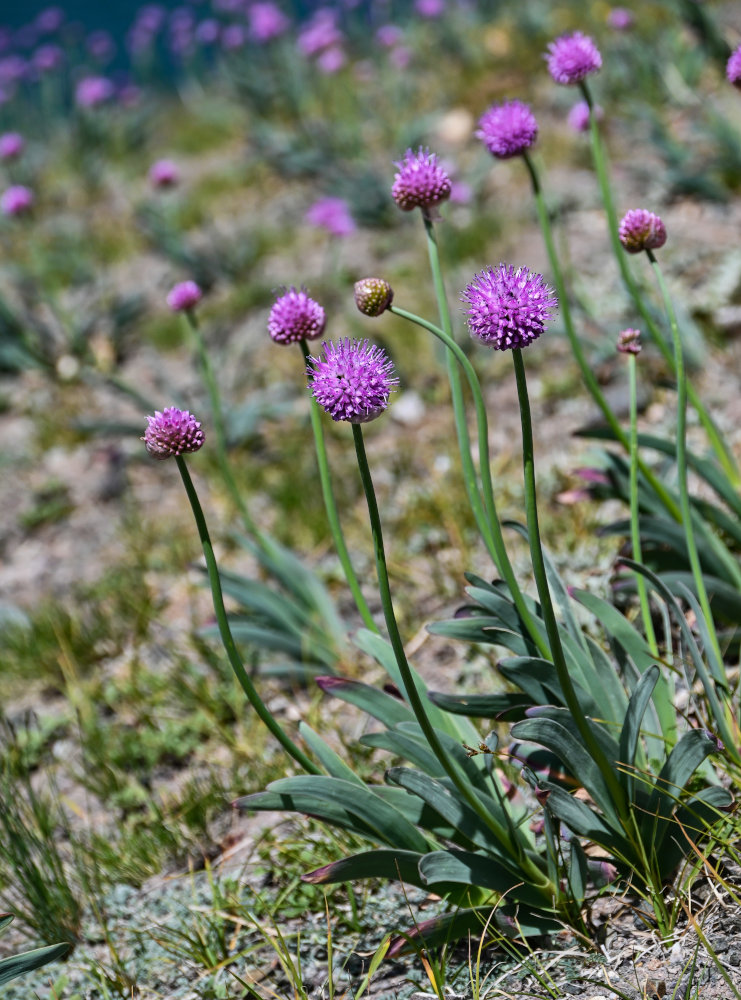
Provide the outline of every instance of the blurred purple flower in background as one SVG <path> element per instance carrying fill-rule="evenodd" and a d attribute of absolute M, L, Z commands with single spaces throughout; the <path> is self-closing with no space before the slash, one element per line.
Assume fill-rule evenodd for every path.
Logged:
<path fill-rule="evenodd" d="M 407 45 L 397 45 L 389 52 L 389 60 L 396 69 L 403 70 L 409 66 L 412 58 L 412 51 Z"/>
<path fill-rule="evenodd" d="M 316 60 L 317 67 L 324 75 L 332 75 L 344 67 L 347 61 L 347 57 L 345 52 L 340 46 L 332 46 L 319 54 Z"/>
<path fill-rule="evenodd" d="M 441 17 L 445 11 L 445 0 L 415 0 L 414 9 L 420 16 L 431 19 Z"/>
<path fill-rule="evenodd" d="M 255 2 L 248 11 L 250 34 L 252 38 L 261 43 L 267 42 L 284 34 L 290 26 L 290 21 L 277 5 L 271 2 Z"/>
<path fill-rule="evenodd" d="M 607 24 L 615 30 L 626 31 L 633 27 L 634 21 L 634 16 L 632 12 L 626 8 L 622 7 L 612 7 L 607 14 Z"/>
<path fill-rule="evenodd" d="M 0 83 L 5 84 L 12 84 L 18 82 L 24 78 L 28 69 L 28 64 L 26 60 L 17 54 L 10 54 L 0 60 Z"/>
<path fill-rule="evenodd" d="M 332 46 L 340 45 L 344 40 L 344 36 L 337 26 L 336 19 L 336 13 L 327 7 L 318 9 L 307 25 L 299 34 L 297 44 L 300 52 L 307 57 L 311 57 Z"/>
<path fill-rule="evenodd" d="M 726 67 L 726 75 L 729 82 L 735 86 L 741 88 L 741 45 L 734 50 L 729 58 Z"/>
<path fill-rule="evenodd" d="M 29 24 L 21 26 L 14 34 L 13 41 L 16 47 L 23 49 L 30 49 L 36 46 L 39 40 L 38 31 L 34 25 Z"/>
<path fill-rule="evenodd" d="M 157 188 L 169 188 L 175 186 L 179 183 L 181 178 L 180 171 L 176 163 L 168 159 L 161 159 L 152 164 L 149 171 L 149 178 L 153 186 Z"/>
<path fill-rule="evenodd" d="M 570 127 L 577 132 L 584 132 L 589 131 L 590 125 L 590 111 L 588 103 L 582 100 L 576 103 L 569 112 L 567 120 Z M 604 112 L 601 106 L 595 104 L 593 109 L 595 117 L 598 121 L 602 120 L 604 116 Z"/>
<path fill-rule="evenodd" d="M 497 350 L 518 349 L 528 346 L 544 332 L 554 310 L 558 304 L 555 294 L 540 274 L 531 272 L 525 267 L 516 268 L 500 263 L 496 268 L 489 267 L 478 273 L 461 295 L 461 300 L 467 304 L 466 316 L 471 335 Z"/>
<path fill-rule="evenodd" d="M 170 309 L 175 312 L 187 311 L 193 309 L 202 298 L 202 292 L 199 286 L 193 280 L 187 280 L 175 285 L 168 294 L 166 300 Z"/>
<path fill-rule="evenodd" d="M 312 205 L 306 214 L 306 219 L 310 224 L 324 229 L 332 235 L 340 237 L 352 234 L 357 228 L 346 201 L 338 197 L 326 197 L 319 200 Z"/>
<path fill-rule="evenodd" d="M 404 32 L 399 26 L 392 24 L 386 24 L 379 27 L 376 32 L 376 37 L 379 43 L 385 47 L 390 48 L 400 43 L 404 36 Z"/>
<path fill-rule="evenodd" d="M 579 83 L 589 75 L 598 71 L 602 64 L 601 54 L 592 39 L 580 32 L 574 32 L 573 34 L 562 36 L 549 44 L 546 56 L 549 73 L 556 83 L 567 85 Z"/>
<path fill-rule="evenodd" d="M 198 43 L 205 45 L 214 45 L 218 40 L 220 32 L 220 23 L 215 19 L 211 18 L 207 18 L 197 24 L 194 30 L 194 37 Z"/>
<path fill-rule="evenodd" d="M 60 46 L 53 43 L 48 43 L 40 46 L 33 54 L 31 58 L 32 63 L 35 69 L 42 73 L 51 72 L 57 69 L 61 65 L 64 60 L 64 53 Z"/>
<path fill-rule="evenodd" d="M 22 185 L 13 185 L 5 190 L 0 197 L 0 211 L 7 216 L 18 216 L 28 213 L 32 208 L 34 201 L 34 196 L 32 191 L 28 188 Z"/>
<path fill-rule="evenodd" d="M 75 89 L 75 100 L 78 106 L 85 108 L 95 108 L 110 101 L 114 95 L 115 89 L 110 79 L 102 76 L 89 76 L 80 80 Z"/>
<path fill-rule="evenodd" d="M 326 341 L 323 345 L 323 357 L 307 359 L 307 374 L 310 379 L 309 387 L 318 404 L 336 421 L 345 421 L 356 424 L 365 423 L 377 418 L 387 408 L 390 394 L 398 383 L 392 363 L 382 348 L 370 344 L 369 340 L 355 340 L 345 339 L 335 343 Z"/>
<path fill-rule="evenodd" d="M 103 63 L 110 61 L 116 53 L 116 45 L 113 38 L 109 32 L 104 30 L 97 30 L 89 34 L 86 40 L 86 48 L 90 55 L 98 62 Z"/>
<path fill-rule="evenodd" d="M 235 51 L 244 47 L 247 41 L 247 35 L 246 28 L 238 24 L 230 24 L 223 29 L 221 36 L 221 46 L 224 51 Z"/>
<path fill-rule="evenodd" d="M 536 119 L 528 105 L 518 100 L 513 100 L 494 105 L 483 114 L 479 121 L 479 127 L 475 134 L 483 143 L 490 153 L 497 158 L 507 159 L 521 154 L 534 145 L 538 132 L 538 127 Z"/>
<path fill-rule="evenodd" d="M 65 17 L 64 11 L 59 6 L 52 6 L 41 11 L 37 16 L 34 23 L 38 31 L 43 34 L 52 34 L 58 31 L 64 21 Z"/>
<path fill-rule="evenodd" d="M 25 147 L 25 141 L 22 135 L 16 132 L 10 132 L 0 135 L 0 160 L 5 161 L 15 160 L 20 156 Z"/>

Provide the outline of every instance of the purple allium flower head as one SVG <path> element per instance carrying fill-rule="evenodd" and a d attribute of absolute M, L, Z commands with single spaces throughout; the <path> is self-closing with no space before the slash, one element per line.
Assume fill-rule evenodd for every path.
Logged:
<path fill-rule="evenodd" d="M 376 32 L 376 38 L 380 45 L 387 48 L 391 48 L 400 43 L 404 36 L 404 32 L 399 26 L 392 24 L 386 24 L 379 27 Z"/>
<path fill-rule="evenodd" d="M 475 134 L 483 143 L 492 155 L 501 159 L 507 159 L 521 154 L 535 143 L 538 131 L 537 122 L 529 106 L 517 99 L 493 105 L 480 117 L 478 129 Z"/>
<path fill-rule="evenodd" d="M 20 27 L 14 34 L 13 39 L 15 46 L 21 49 L 30 49 L 35 47 L 39 40 L 37 28 L 32 24 L 27 24 Z"/>
<path fill-rule="evenodd" d="M 633 209 L 626 213 L 619 225 L 619 236 L 622 246 L 630 253 L 638 253 L 644 250 L 653 250 L 661 247 L 666 243 L 667 235 L 665 226 L 660 217 L 645 209 Z"/>
<path fill-rule="evenodd" d="M 64 54 L 62 48 L 58 45 L 52 43 L 48 43 L 40 46 L 32 55 L 32 63 L 35 69 L 42 73 L 50 72 L 58 68 L 62 63 L 64 59 Z"/>
<path fill-rule="evenodd" d="M 0 160 L 4 161 L 15 160 L 20 156 L 25 147 L 25 141 L 22 135 L 16 132 L 10 132 L 0 135 Z"/>
<path fill-rule="evenodd" d="M 267 42 L 285 33 L 290 25 L 290 21 L 279 7 L 271 2 L 256 2 L 250 7 L 248 12 L 251 36 L 258 42 Z"/>
<path fill-rule="evenodd" d="M 308 57 L 316 55 L 323 50 L 333 46 L 340 45 L 344 40 L 344 36 L 337 26 L 335 11 L 326 7 L 317 10 L 310 22 L 300 33 L 297 40 L 297 45 L 301 53 Z"/>
<path fill-rule="evenodd" d="M 392 188 L 392 195 L 397 205 L 404 211 L 411 211 L 418 206 L 426 214 L 450 196 L 452 180 L 439 164 L 436 155 L 429 152 L 426 148 L 420 147 L 416 153 L 410 149 L 406 151 L 403 161 L 394 163 L 398 168 Z"/>
<path fill-rule="evenodd" d="M 242 25 L 236 24 L 230 24 L 223 29 L 221 37 L 221 46 L 224 51 L 235 51 L 244 47 L 247 41 L 247 34 L 246 30 Z"/>
<path fill-rule="evenodd" d="M 153 186 L 157 188 L 167 188 L 175 186 L 179 183 L 181 178 L 180 171 L 176 163 L 168 159 L 161 159 L 152 164 L 149 171 L 149 179 Z"/>
<path fill-rule="evenodd" d="M 732 53 L 728 60 L 726 68 L 726 75 L 729 82 L 735 86 L 741 88 L 741 46 L 739 46 Z"/>
<path fill-rule="evenodd" d="M 268 332 L 274 341 L 281 344 L 288 344 L 304 340 L 316 339 L 322 335 L 326 322 L 326 316 L 323 307 L 309 296 L 305 289 L 297 290 L 292 286 L 276 300 L 271 309 L 268 321 Z"/>
<path fill-rule="evenodd" d="M 358 424 L 368 422 L 378 417 L 387 407 L 390 394 L 398 383 L 392 363 L 382 349 L 365 340 L 344 339 L 336 343 L 326 341 L 323 345 L 323 358 L 308 357 L 307 371 L 312 394 L 321 407 L 336 421 L 345 421 Z"/>
<path fill-rule="evenodd" d="M 590 125 L 590 108 L 586 101 L 583 100 L 576 103 L 569 112 L 567 120 L 570 127 L 576 132 L 584 132 L 589 131 Z M 604 116 L 604 112 L 601 106 L 594 104 L 593 109 L 594 116 L 598 121 L 602 120 Z"/>
<path fill-rule="evenodd" d="M 445 11 L 445 0 L 415 0 L 414 9 L 420 16 L 431 19 L 440 17 Z"/>
<path fill-rule="evenodd" d="M 610 9 L 607 15 L 607 24 L 612 28 L 619 31 L 626 31 L 633 27 L 634 21 L 634 17 L 632 12 L 626 8 L 617 6 Z"/>
<path fill-rule="evenodd" d="M 28 73 L 29 65 L 25 59 L 16 53 L 12 53 L 0 59 L 0 83 L 7 84 L 19 83 Z"/>
<path fill-rule="evenodd" d="M 632 328 L 627 328 L 618 334 L 617 348 L 618 352 L 628 354 L 638 355 L 641 350 L 641 335 L 639 330 Z"/>
<path fill-rule="evenodd" d="M 101 76 L 89 76 L 80 80 L 75 89 L 75 99 L 78 106 L 85 108 L 95 108 L 111 100 L 114 94 L 114 85 L 108 78 Z"/>
<path fill-rule="evenodd" d="M 376 317 L 382 314 L 391 304 L 393 300 L 393 291 L 389 283 L 383 279 L 370 277 L 357 281 L 354 286 L 354 297 L 358 310 L 365 315 L 371 317 Z"/>
<path fill-rule="evenodd" d="M 64 11 L 59 7 L 49 7 L 41 11 L 37 16 L 34 23 L 37 30 L 44 34 L 51 34 L 59 30 L 64 20 Z"/>
<path fill-rule="evenodd" d="M 467 183 L 463 181 L 458 181 L 454 180 L 451 186 L 450 201 L 459 204 L 466 204 L 471 201 L 473 194 L 471 186 Z"/>
<path fill-rule="evenodd" d="M 28 213 L 32 208 L 34 201 L 34 194 L 29 188 L 22 185 L 13 185 L 5 190 L 0 197 L 0 211 L 7 216 L 18 216 Z"/>
<path fill-rule="evenodd" d="M 559 38 L 549 44 L 546 57 L 549 71 L 555 82 L 566 85 L 578 83 L 587 76 L 599 70 L 602 64 L 601 55 L 592 39 L 579 31 Z"/>
<path fill-rule="evenodd" d="M 201 299 L 203 294 L 199 286 L 193 280 L 187 280 L 175 285 L 168 294 L 166 300 L 169 307 L 172 311 L 177 312 L 192 310 L 198 303 Z"/>
<path fill-rule="evenodd" d="M 307 212 L 306 219 L 310 224 L 325 229 L 334 236 L 346 236 L 351 234 L 355 231 L 356 227 L 347 203 L 344 199 L 335 197 L 325 197 L 314 203 Z"/>
<path fill-rule="evenodd" d="M 478 274 L 462 293 L 461 300 L 468 305 L 466 312 L 470 334 L 497 350 L 505 350 L 525 347 L 541 335 L 558 303 L 553 291 L 540 274 L 531 272 L 525 267 L 516 268 L 500 263 L 496 268 L 488 267 Z"/>
<path fill-rule="evenodd" d="M 343 68 L 347 61 L 347 57 L 345 51 L 338 45 L 334 45 L 324 50 L 317 56 L 316 63 L 317 68 L 325 75 L 333 75 Z"/>
<path fill-rule="evenodd" d="M 116 45 L 112 36 L 108 31 L 102 30 L 95 30 L 86 38 L 86 47 L 91 56 L 95 59 L 101 62 L 106 62 L 114 57 L 116 50 Z"/>
<path fill-rule="evenodd" d="M 204 444 L 205 436 L 200 423 L 189 411 L 167 406 L 163 411 L 155 411 L 154 416 L 147 416 L 148 425 L 142 439 L 149 454 L 156 459 L 161 460 L 198 451 Z"/>
<path fill-rule="evenodd" d="M 218 21 L 213 18 L 207 18 L 198 23 L 194 31 L 194 37 L 200 44 L 207 45 L 212 45 L 218 40 L 220 32 L 220 26 Z"/>

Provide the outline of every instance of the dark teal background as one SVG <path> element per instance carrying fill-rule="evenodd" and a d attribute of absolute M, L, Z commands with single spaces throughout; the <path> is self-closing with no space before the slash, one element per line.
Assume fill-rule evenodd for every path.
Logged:
<path fill-rule="evenodd" d="M 59 6 L 67 12 L 68 19 L 83 22 L 87 28 L 105 28 L 119 39 L 130 25 L 138 8 L 144 4 L 145 0 L 140 3 L 129 0 L 62 0 L 57 4 L 54 0 L 0 0 L 0 25 L 15 27 L 32 22 L 40 11 L 50 6 Z M 176 0 L 156 0 L 164 6 L 172 8 L 184 5 Z M 207 8 L 207 5 L 195 4 L 193 8 L 197 11 L 199 7 Z"/>

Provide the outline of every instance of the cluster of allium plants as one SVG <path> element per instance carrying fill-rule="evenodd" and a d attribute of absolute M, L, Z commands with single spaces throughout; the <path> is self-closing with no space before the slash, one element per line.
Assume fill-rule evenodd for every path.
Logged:
<path fill-rule="evenodd" d="M 475 353 L 491 348 L 511 356 L 521 419 L 525 524 L 500 522 L 491 467 L 487 412 L 475 365 L 457 339 L 439 260 L 437 221 L 453 186 L 448 171 L 427 147 L 409 148 L 397 162 L 390 195 L 402 212 L 420 210 L 439 315 L 434 321 L 405 308 L 386 277 L 369 277 L 355 283 L 355 304 L 366 317 L 395 315 L 431 333 L 444 347 L 463 481 L 478 532 L 493 565 L 494 580 L 467 573 L 469 601 L 452 620 L 429 624 L 430 631 L 462 642 L 508 650 L 495 666 L 511 689 L 497 694 L 432 693 L 410 663 L 398 623 L 383 528 L 363 426 L 382 418 L 401 385 L 389 353 L 367 339 L 324 339 L 332 319 L 306 288 L 284 288 L 273 304 L 266 326 L 274 344 L 300 346 L 328 520 L 347 582 L 365 626 L 351 640 L 389 676 L 383 689 L 337 674 L 316 678 L 325 693 L 363 709 L 382 726 L 360 741 L 407 763 L 387 769 L 381 782 L 366 782 L 317 734 L 302 724 L 294 736 L 269 711 L 244 663 L 224 606 L 221 575 L 185 456 L 205 443 L 200 421 L 173 406 L 150 415 L 144 441 L 156 458 L 174 457 L 192 507 L 204 553 L 219 631 L 227 656 L 253 708 L 303 773 L 284 778 L 239 801 L 243 809 L 307 813 L 368 840 L 370 849 L 306 873 L 306 881 L 322 884 L 383 877 L 427 888 L 449 901 L 450 913 L 403 933 L 389 949 L 393 955 L 418 936 L 428 944 L 479 932 L 488 922 L 510 938 L 542 934 L 565 923 L 590 934 L 590 902 L 604 889 L 643 900 L 664 935 L 677 915 L 667 897 L 688 854 L 699 852 L 734 801 L 707 761 L 718 754 L 736 775 L 741 761 L 737 705 L 721 641 L 715 583 L 701 557 L 714 558 L 739 592 L 739 561 L 717 529 L 733 535 L 730 515 L 689 494 L 690 465 L 738 513 L 738 471 L 719 431 L 688 380 L 677 318 L 656 255 L 671 235 L 660 217 L 646 208 L 630 208 L 618 221 L 589 77 L 599 72 L 603 60 L 594 41 L 579 31 L 552 41 L 544 58 L 554 82 L 581 90 L 610 236 L 635 314 L 635 326 L 615 333 L 615 348 L 629 367 L 630 411 L 627 428 L 611 407 L 587 361 L 573 315 L 540 178 L 531 154 L 539 132 L 533 111 L 516 97 L 483 112 L 476 135 L 496 159 L 522 159 L 531 181 L 552 274 L 545 276 L 518 262 L 487 263 L 458 294 Z M 569 587 L 541 542 L 536 484 L 536 433 L 530 409 L 525 354 L 535 352 L 558 311 L 588 392 L 602 410 L 609 435 L 623 448 L 631 557 L 621 560 L 638 593 L 638 617 L 632 621 L 607 598 Z M 322 424 L 327 419 L 349 425 L 366 502 L 384 629 L 363 598 L 335 504 Z M 666 358 L 676 379 L 676 432 L 671 442 L 648 440 L 637 433 L 637 394 L 643 330 Z M 688 568 L 683 573 L 654 571 L 642 556 L 652 532 L 669 538 Z M 657 283 L 666 322 L 657 320 L 625 259 L 642 254 Z M 529 594 L 514 572 L 505 528 L 527 541 L 536 595 Z M 706 432 L 713 458 L 690 456 L 686 440 L 687 409 L 691 404 Z M 210 391 L 217 452 L 229 483 L 216 387 L 201 343 L 203 372 Z M 649 445 L 675 459 L 676 486 L 657 476 L 643 455 Z M 198 296 L 180 288 L 170 304 L 193 320 Z M 690 705 L 681 716 L 674 706 L 681 662 Z M 544 754 L 566 777 L 539 766 Z M 475 426 L 477 462 L 472 456 L 471 426 Z M 578 609 L 592 616 L 587 632 Z"/>

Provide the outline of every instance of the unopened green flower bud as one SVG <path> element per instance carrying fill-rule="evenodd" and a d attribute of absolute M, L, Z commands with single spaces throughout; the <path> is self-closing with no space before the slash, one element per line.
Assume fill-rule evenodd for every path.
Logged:
<path fill-rule="evenodd" d="M 355 303 L 360 312 L 367 316 L 376 317 L 380 315 L 391 305 L 393 298 L 393 291 L 388 282 L 380 278 L 365 278 L 355 283 L 354 288 Z"/>

